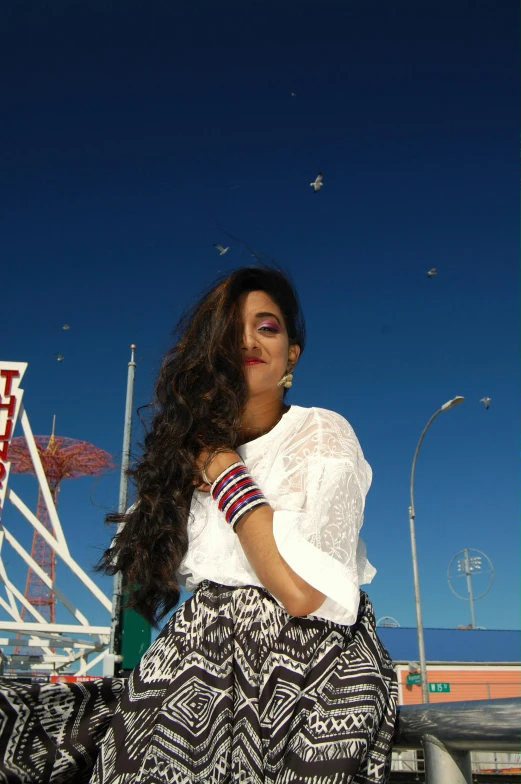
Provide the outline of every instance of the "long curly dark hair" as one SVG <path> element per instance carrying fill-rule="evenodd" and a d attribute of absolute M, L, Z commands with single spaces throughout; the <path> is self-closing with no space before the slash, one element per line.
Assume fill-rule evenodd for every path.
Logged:
<path fill-rule="evenodd" d="M 305 323 L 295 288 L 288 275 L 267 265 L 237 269 L 219 280 L 183 315 L 174 331 L 177 341 L 164 357 L 156 384 L 154 401 L 144 408 L 152 412 L 151 424 L 142 444 L 142 455 L 128 473 L 136 487 L 136 502 L 126 514 L 111 513 L 106 516 L 106 522 L 120 524 L 118 532 L 98 563 L 97 569 L 113 575 L 121 571 L 128 604 L 155 626 L 179 602 L 180 593 L 176 572 L 188 548 L 187 524 L 194 488 L 199 479 L 197 459 L 203 448 L 238 447 L 241 418 L 248 394 L 241 354 L 242 327 L 237 300 L 243 292 L 263 290 L 278 304 L 284 317 L 290 344 L 299 344 L 302 353 L 305 343 Z"/>

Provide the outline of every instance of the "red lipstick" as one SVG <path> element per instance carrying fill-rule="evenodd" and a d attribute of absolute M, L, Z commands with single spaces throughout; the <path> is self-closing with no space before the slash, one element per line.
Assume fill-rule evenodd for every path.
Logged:
<path fill-rule="evenodd" d="M 262 360 L 257 357 L 249 356 L 247 356 L 243 358 L 243 360 L 244 364 L 249 365 L 261 364 L 265 364 L 263 360 Z"/>

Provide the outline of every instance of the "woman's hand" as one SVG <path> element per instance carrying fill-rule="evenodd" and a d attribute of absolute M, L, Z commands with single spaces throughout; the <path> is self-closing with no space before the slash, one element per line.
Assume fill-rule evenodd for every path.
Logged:
<path fill-rule="evenodd" d="M 241 460 L 240 456 L 233 449 L 224 449 L 217 450 L 211 450 L 203 449 L 200 454 L 197 460 L 200 476 L 199 485 L 195 479 L 196 489 L 205 492 L 210 492 L 210 485 L 204 481 L 202 473 L 204 468 L 204 470 L 208 479 L 213 483 L 219 474 L 232 464 Z"/>

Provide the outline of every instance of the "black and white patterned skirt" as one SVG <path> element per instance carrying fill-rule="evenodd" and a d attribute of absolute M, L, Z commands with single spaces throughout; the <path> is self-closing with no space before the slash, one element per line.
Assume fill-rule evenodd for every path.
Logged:
<path fill-rule="evenodd" d="M 388 779 L 397 700 L 397 682 L 391 660 L 377 636 L 373 610 L 367 595 L 362 591 L 357 623 L 350 628 L 316 618 L 293 618 L 263 589 L 253 586 L 232 588 L 205 581 L 176 613 L 133 671 L 102 743 L 91 784 L 217 784 L 295 784 L 299 782 L 314 784 L 381 783 Z"/>
<path fill-rule="evenodd" d="M 124 679 L 99 679 L 83 683 L 38 683 L 28 684 L 0 678 L 0 781 L 12 784 L 64 784 L 69 781 L 78 784 L 88 784 L 102 741 L 126 683 Z"/>
<path fill-rule="evenodd" d="M 289 784 L 369 784 L 388 781 L 397 699 L 397 683 L 391 660 L 377 637 L 373 607 L 362 591 L 357 624 L 347 627 L 314 618 L 289 616 L 264 589 L 252 586 L 232 588 L 205 581 L 173 616 L 127 680 L 107 679 L 85 683 L 22 684 L 0 681 L 0 781 L 23 784 L 63 784 L 67 782 L 101 784 Z"/>

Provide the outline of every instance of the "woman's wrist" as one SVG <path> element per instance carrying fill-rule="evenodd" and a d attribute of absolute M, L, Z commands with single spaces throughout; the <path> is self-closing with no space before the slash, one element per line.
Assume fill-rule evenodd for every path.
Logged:
<path fill-rule="evenodd" d="M 229 450 L 216 452 L 205 467 L 206 478 L 213 484 L 218 476 L 230 466 L 237 462 L 242 461 L 238 453 L 231 449 Z"/>
<path fill-rule="evenodd" d="M 218 508 L 223 514 L 227 523 L 236 531 L 237 524 L 252 510 L 268 503 L 264 495 L 249 473 L 244 463 L 236 452 L 231 451 L 226 453 L 216 460 L 217 465 L 211 467 L 222 469 L 213 480 L 210 487 L 210 493 Z M 212 479 L 214 474 L 212 470 Z"/>

